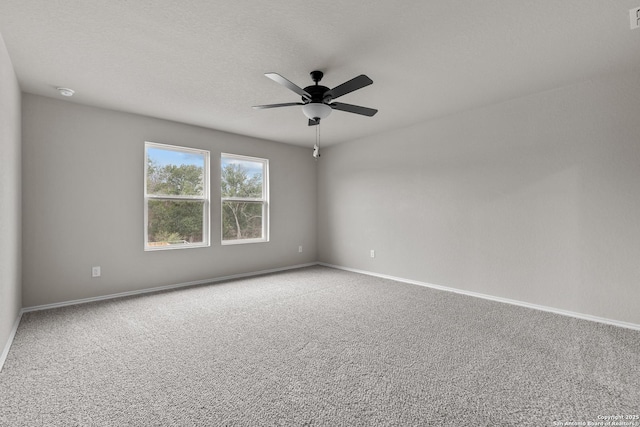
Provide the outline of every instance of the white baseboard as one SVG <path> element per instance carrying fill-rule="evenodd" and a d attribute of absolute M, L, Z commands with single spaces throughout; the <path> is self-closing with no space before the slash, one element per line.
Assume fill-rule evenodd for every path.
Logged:
<path fill-rule="evenodd" d="M 12 344 L 20 322 L 23 312 L 24 311 L 20 310 L 17 317 L 13 327 L 9 335 L 8 339 L 0 356 L 0 372 L 1 372 L 5 361 L 7 357 Z"/>
<path fill-rule="evenodd" d="M 310 263 L 302 264 L 291 266 L 278 268 L 238 274 L 220 277 L 206 279 L 156 287 L 105 295 L 101 296 L 73 300 L 56 303 L 27 307 L 22 309 L 22 312 L 30 312 L 93 302 L 138 295 L 181 288 L 218 282 L 240 278 L 248 277 L 302 268 L 317 265 L 317 261 Z"/>
<path fill-rule="evenodd" d="M 506 298 L 498 297 L 480 293 L 453 288 L 387 275 L 372 272 L 319 262 L 318 265 L 367 275 L 430 288 L 489 300 L 553 313 L 566 316 L 606 324 L 640 331 L 640 324 L 638 324 L 610 319 L 549 307 Z"/>

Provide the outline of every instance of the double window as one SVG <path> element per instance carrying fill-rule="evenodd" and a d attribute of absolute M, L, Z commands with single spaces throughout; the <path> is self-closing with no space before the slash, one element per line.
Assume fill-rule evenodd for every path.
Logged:
<path fill-rule="evenodd" d="M 144 247 L 146 251 L 210 246 L 210 151 L 146 142 L 145 148 L 144 196 L 145 202 Z M 264 159 L 223 153 L 221 157 L 220 187 L 221 191 L 221 241 L 223 245 L 244 243 L 265 242 L 269 241 L 269 201 L 268 160 Z"/>
<path fill-rule="evenodd" d="M 261 242 L 268 242 L 268 214 L 269 210 L 268 201 L 268 160 L 264 159 L 223 153 L 221 157 L 221 210 L 222 244 L 231 244 Z"/>
<path fill-rule="evenodd" d="M 199 247 L 209 246 L 209 221 L 210 217 L 209 168 L 210 155 L 208 151 L 147 142 L 145 148 L 145 250 L 156 250 Z"/>

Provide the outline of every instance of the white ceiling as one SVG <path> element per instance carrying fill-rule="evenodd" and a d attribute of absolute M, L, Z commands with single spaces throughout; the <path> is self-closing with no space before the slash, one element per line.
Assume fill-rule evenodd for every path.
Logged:
<path fill-rule="evenodd" d="M 322 145 L 347 141 L 457 112 L 579 82 L 606 73 L 640 68 L 640 30 L 629 30 L 629 9 L 640 5 L 640 0 L 380 0 L 370 1 L 338 0 L 253 0 L 0 0 L 0 29 L 23 91 L 61 99 L 55 87 L 71 87 L 77 94 L 70 101 L 178 121 L 292 144 L 313 145 L 315 134 L 298 106 L 265 110 L 252 110 L 251 105 L 298 101 L 300 97 L 262 75 L 266 72 L 277 72 L 302 87 L 312 84 L 308 72 L 317 69 L 325 72 L 322 84 L 332 88 L 360 74 L 367 74 L 375 84 L 339 98 L 343 102 L 380 109 L 373 118 L 335 111 L 322 124 Z"/>

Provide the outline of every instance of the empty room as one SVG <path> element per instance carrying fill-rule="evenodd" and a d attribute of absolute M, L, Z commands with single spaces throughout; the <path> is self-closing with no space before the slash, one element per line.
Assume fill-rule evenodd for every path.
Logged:
<path fill-rule="evenodd" d="M 0 0 L 0 426 L 640 426 L 640 0 L 332 1 L 102 1 Z"/>

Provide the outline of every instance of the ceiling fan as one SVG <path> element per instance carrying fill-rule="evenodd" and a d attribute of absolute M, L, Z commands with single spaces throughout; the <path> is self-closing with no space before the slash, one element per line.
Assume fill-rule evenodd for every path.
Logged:
<path fill-rule="evenodd" d="M 284 86 L 302 97 L 302 102 L 295 102 L 274 104 L 253 106 L 254 109 L 263 109 L 283 107 L 301 105 L 303 112 L 309 119 L 308 126 L 318 125 L 321 119 L 327 118 L 333 109 L 362 115 L 371 117 L 376 114 L 378 110 L 355 105 L 337 102 L 332 102 L 337 98 L 374 83 L 371 79 L 363 74 L 356 77 L 332 89 L 318 84 L 324 75 L 322 71 L 312 71 L 310 75 L 315 84 L 308 86 L 303 89 L 277 73 L 265 73 L 265 76 Z"/>

